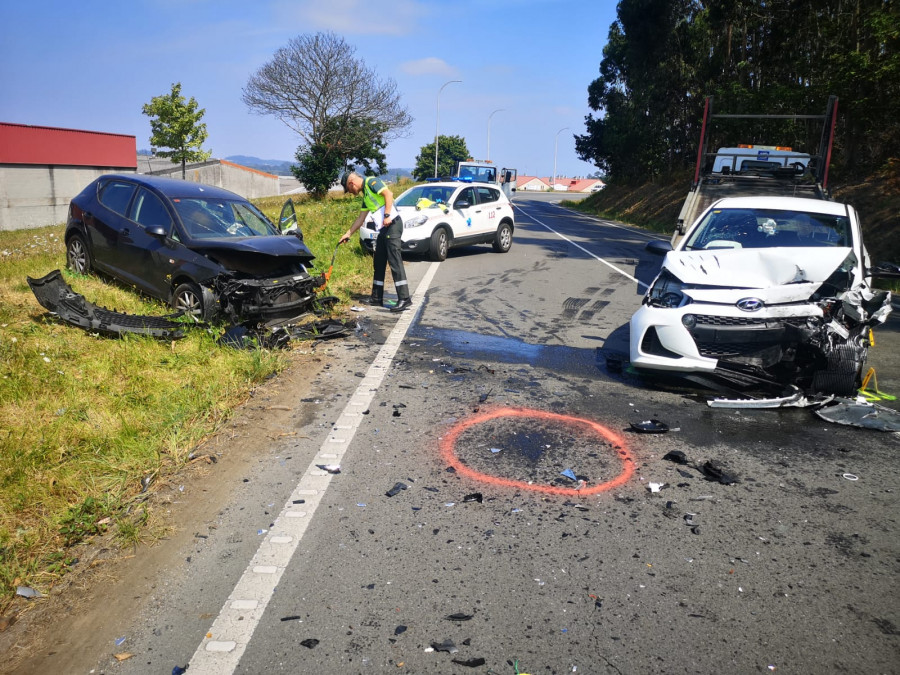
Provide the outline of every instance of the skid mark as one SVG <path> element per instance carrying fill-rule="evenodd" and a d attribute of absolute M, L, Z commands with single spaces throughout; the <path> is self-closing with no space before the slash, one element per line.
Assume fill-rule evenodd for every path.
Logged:
<path fill-rule="evenodd" d="M 583 311 L 579 316 L 579 320 L 583 322 L 593 319 L 594 315 L 602 310 L 609 305 L 609 301 L 603 300 L 598 300 L 591 304 L 589 308 Z"/>
<path fill-rule="evenodd" d="M 586 305 L 590 300 L 589 298 L 575 298 L 571 297 L 564 300 L 563 307 L 562 317 L 566 319 L 573 319 L 585 304 Z"/>

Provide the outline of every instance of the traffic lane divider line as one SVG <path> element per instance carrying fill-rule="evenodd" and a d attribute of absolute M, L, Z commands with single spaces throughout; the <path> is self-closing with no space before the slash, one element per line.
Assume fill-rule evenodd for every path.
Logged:
<path fill-rule="evenodd" d="M 208 632 L 190 660 L 190 675 L 230 675 L 236 670 L 247 647 L 283 574 L 293 557 L 326 491 L 336 474 L 321 470 L 318 465 L 323 453 L 333 455 L 333 464 L 340 464 L 362 420 L 361 414 L 348 412 L 349 406 L 370 405 L 412 323 L 417 320 L 424 305 L 420 300 L 413 310 L 402 314 L 336 423 L 346 432 L 339 443 L 330 432 L 304 473 L 223 606 Z M 432 263 L 415 290 L 420 297 L 426 293 L 440 264 Z M 303 511 L 295 508 L 302 498 Z M 242 609 L 254 603 L 253 609 Z"/>
<path fill-rule="evenodd" d="M 523 213 L 534 221 L 554 234 L 610 268 L 614 271 L 645 289 L 649 288 L 649 284 L 641 281 L 626 272 L 615 265 L 600 257 L 566 236 L 557 231 L 537 218 L 533 215 L 529 214 L 523 210 Z"/>

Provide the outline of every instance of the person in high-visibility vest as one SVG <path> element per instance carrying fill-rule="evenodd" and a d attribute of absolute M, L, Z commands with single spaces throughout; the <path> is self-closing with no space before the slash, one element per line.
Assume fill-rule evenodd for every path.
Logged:
<path fill-rule="evenodd" d="M 341 184 L 345 191 L 355 195 L 363 193 L 363 205 L 359 215 L 341 239 L 340 244 L 349 241 L 352 235 L 358 231 L 370 213 L 374 221 L 377 233 L 374 257 L 374 268 L 372 292 L 366 304 L 384 306 L 384 284 L 386 265 L 389 263 L 398 299 L 397 304 L 390 308 L 392 312 L 399 312 L 408 309 L 412 304 L 406 275 L 401 253 L 402 220 L 395 212 L 392 192 L 378 177 L 363 177 L 354 171 L 341 176 Z"/>

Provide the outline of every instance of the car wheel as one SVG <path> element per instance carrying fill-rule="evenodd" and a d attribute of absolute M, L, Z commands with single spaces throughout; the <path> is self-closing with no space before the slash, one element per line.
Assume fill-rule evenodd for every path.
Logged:
<path fill-rule="evenodd" d="M 435 230 L 431 237 L 429 252 L 430 260 L 440 262 L 446 259 L 449 247 L 449 238 L 446 230 L 442 227 Z"/>
<path fill-rule="evenodd" d="M 76 233 L 71 236 L 66 246 L 67 256 L 67 264 L 70 270 L 79 274 L 87 274 L 91 271 L 92 265 L 91 256 L 84 239 L 81 234 Z"/>
<path fill-rule="evenodd" d="M 204 301 L 204 295 L 199 286 L 191 282 L 186 282 L 177 286 L 173 294 L 172 301 L 173 308 L 177 311 L 182 311 L 186 314 L 191 316 L 197 321 L 207 321 L 210 309 Z"/>
<path fill-rule="evenodd" d="M 501 253 L 508 252 L 511 247 L 512 241 L 512 229 L 508 223 L 502 223 L 498 229 L 492 244 L 494 251 Z"/>

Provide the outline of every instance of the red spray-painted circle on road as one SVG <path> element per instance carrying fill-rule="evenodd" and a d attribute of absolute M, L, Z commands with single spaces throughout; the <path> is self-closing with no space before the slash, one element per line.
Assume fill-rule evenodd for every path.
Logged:
<path fill-rule="evenodd" d="M 484 412 L 457 422 L 440 440 L 441 457 L 460 474 L 472 479 L 494 485 L 558 495 L 581 496 L 600 493 L 622 485 L 632 477 L 634 470 L 634 461 L 622 436 L 602 425 L 590 420 L 533 409 L 509 408 L 500 408 Z M 579 489 L 540 484 L 532 484 L 522 481 L 504 478 L 476 471 L 462 462 L 456 454 L 456 443 L 463 432 L 472 427 L 490 420 L 508 417 L 531 419 L 573 426 L 596 434 L 614 446 L 613 451 L 622 463 L 622 472 L 611 480 Z"/>

